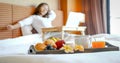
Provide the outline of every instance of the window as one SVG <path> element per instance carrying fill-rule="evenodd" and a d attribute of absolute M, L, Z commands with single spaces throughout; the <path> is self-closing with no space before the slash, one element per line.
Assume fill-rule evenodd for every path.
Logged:
<path fill-rule="evenodd" d="M 119 4 L 120 6 L 120 0 L 110 0 L 110 33 L 113 34 L 118 35 L 119 34 L 120 36 L 120 9 Z"/>

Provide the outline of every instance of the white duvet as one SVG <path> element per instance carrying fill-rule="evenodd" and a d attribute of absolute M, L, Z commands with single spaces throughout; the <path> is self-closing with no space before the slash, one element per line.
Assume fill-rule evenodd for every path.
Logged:
<path fill-rule="evenodd" d="M 6 55 L 11 54 L 27 54 L 28 50 L 31 44 L 32 45 L 33 45 L 37 43 L 38 42 L 42 42 L 41 36 L 38 34 L 32 34 L 34 35 L 29 35 L 15 38 L 11 39 L 8 39 L 0 40 L 0 55 L 4 55 L 3 54 L 5 55 L 8 54 Z"/>
<path fill-rule="evenodd" d="M 32 55 L 28 54 L 28 50 L 30 45 L 35 44 L 38 42 L 42 42 L 41 36 L 38 34 L 33 34 L 35 35 L 30 35 L 16 38 L 12 39 L 8 39 L 0 40 L 0 63 L 120 63 L 120 59 L 119 61 L 120 55 L 120 51 L 108 51 L 104 52 L 88 53 L 84 53 L 68 54 L 50 54 L 44 55 L 46 54 Z M 119 36 L 115 36 L 106 34 L 100 34 L 92 36 L 94 37 L 98 37 L 96 38 L 100 37 L 98 38 L 104 37 L 107 41 L 108 42 L 116 46 L 120 47 L 120 38 Z"/>
<path fill-rule="evenodd" d="M 105 52 L 91 53 L 85 53 L 71 54 L 55 54 L 41 55 L 13 55 L 1 56 L 0 59 L 0 63 L 120 63 L 120 58 L 119 60 L 120 54 L 120 52 L 116 51 L 112 51 L 110 52 Z"/>

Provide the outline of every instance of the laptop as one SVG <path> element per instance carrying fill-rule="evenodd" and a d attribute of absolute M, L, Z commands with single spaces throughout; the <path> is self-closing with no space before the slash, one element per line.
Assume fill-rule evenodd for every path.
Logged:
<path fill-rule="evenodd" d="M 85 14 L 84 13 L 76 12 L 70 12 L 68 17 L 67 22 L 65 26 L 66 27 L 78 27 L 80 23 L 81 22 L 85 22 Z"/>

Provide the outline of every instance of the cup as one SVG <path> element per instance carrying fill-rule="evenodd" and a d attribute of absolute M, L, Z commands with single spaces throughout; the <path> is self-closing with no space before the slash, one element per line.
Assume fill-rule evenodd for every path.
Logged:
<path fill-rule="evenodd" d="M 93 41 L 92 44 L 92 48 L 105 48 L 105 41 Z"/>
<path fill-rule="evenodd" d="M 81 45 L 85 48 L 90 48 L 91 46 L 91 40 L 89 35 L 85 35 L 87 36 L 76 36 L 75 40 L 75 44 L 80 45 Z"/>

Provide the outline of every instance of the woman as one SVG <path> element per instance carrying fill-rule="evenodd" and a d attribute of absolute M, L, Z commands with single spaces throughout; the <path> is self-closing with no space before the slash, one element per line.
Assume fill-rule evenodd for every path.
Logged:
<path fill-rule="evenodd" d="M 39 33 L 41 33 L 41 28 L 46 27 L 52 27 L 52 21 L 55 19 L 56 15 L 53 11 L 49 9 L 49 7 L 47 3 L 42 3 L 38 5 L 34 13 L 34 14 L 27 18 L 22 20 L 17 23 L 13 25 L 8 25 L 7 29 L 8 28 L 10 30 L 12 30 L 20 27 L 24 27 L 32 25 L 33 28 Z M 26 27 L 26 29 L 28 34 L 32 34 L 32 28 L 27 29 Z"/>

